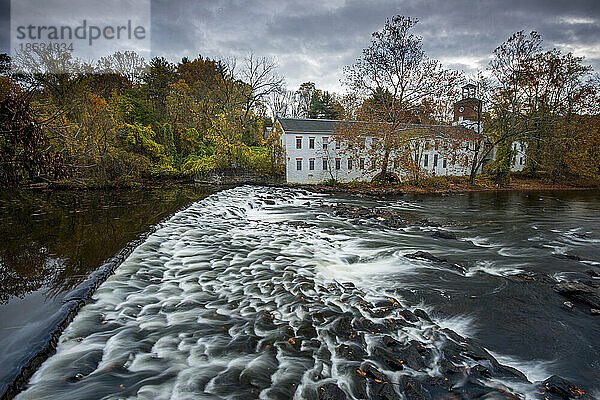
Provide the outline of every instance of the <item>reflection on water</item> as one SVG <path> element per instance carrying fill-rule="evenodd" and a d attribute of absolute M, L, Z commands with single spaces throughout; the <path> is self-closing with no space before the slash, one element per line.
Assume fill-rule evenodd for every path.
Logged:
<path fill-rule="evenodd" d="M 41 367 L 19 399 L 102 397 L 168 399 L 325 399 L 476 398 L 536 398 L 542 389 L 536 382 L 558 373 L 588 390 L 597 390 L 600 324 L 579 304 L 573 312 L 562 307 L 563 299 L 542 282 L 519 278 L 519 272 L 577 276 L 600 260 L 600 200 L 597 193 L 524 194 L 514 193 L 477 193 L 447 197 L 423 196 L 373 201 L 317 195 L 289 189 L 242 187 L 214 194 L 179 212 L 146 239 L 100 288 L 61 337 L 57 353 Z M 374 220 L 351 219 L 334 214 L 330 205 L 340 202 L 397 209 L 415 222 L 427 218 L 435 224 L 389 228 Z M 416 251 L 427 251 L 448 263 L 405 257 Z M 430 236 L 440 228 L 457 236 L 455 240 Z M 575 254 L 581 260 L 560 258 L 561 254 Z"/>
<path fill-rule="evenodd" d="M 177 210 L 215 190 L 190 186 L 173 187 L 118 190 L 69 190 L 47 191 L 10 190 L 0 192 L 0 366 L 0 395 L 25 358 L 30 357 L 28 350 L 42 332 L 55 322 L 53 318 L 61 306 L 64 293 L 84 280 L 106 260 L 114 256 L 126 245 L 159 221 Z"/>

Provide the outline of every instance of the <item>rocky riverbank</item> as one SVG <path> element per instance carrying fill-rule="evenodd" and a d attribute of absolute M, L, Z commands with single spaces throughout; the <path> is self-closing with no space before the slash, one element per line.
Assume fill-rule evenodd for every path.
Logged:
<path fill-rule="evenodd" d="M 470 192 L 495 191 L 542 191 L 585 190 L 598 190 L 600 187 L 594 183 L 571 182 L 549 183 L 537 178 L 526 178 L 517 176 L 512 178 L 509 183 L 502 185 L 497 185 L 488 180 L 479 180 L 474 184 L 470 184 L 466 177 L 429 177 L 418 183 L 402 183 L 395 185 L 375 185 L 363 182 L 341 183 L 330 185 L 319 184 L 315 185 L 299 185 L 293 184 L 288 186 L 299 187 L 313 192 L 335 194 L 345 193 L 360 196 L 374 197 L 387 196 L 400 196 L 406 194 L 420 194 L 435 193 L 446 194 Z"/>

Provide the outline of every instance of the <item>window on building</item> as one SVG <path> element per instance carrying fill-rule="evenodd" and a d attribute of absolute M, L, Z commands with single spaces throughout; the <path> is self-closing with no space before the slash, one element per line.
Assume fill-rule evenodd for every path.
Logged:
<path fill-rule="evenodd" d="M 323 150 L 327 150 L 328 146 L 328 137 L 323 137 L 323 142 L 322 146 Z"/>
<path fill-rule="evenodd" d="M 335 169 L 338 170 L 341 168 L 341 159 L 337 158 L 335 160 Z"/>
<path fill-rule="evenodd" d="M 313 159 L 309 159 L 309 170 L 313 171 L 315 168 L 315 160 Z"/>
<path fill-rule="evenodd" d="M 296 166 L 298 171 L 302 170 L 302 159 L 296 159 Z"/>
<path fill-rule="evenodd" d="M 315 139 L 316 138 L 312 137 L 310 138 L 309 139 L 309 149 L 314 149 L 315 147 Z"/>
<path fill-rule="evenodd" d="M 428 165 L 428 154 L 425 154 L 424 157 L 424 167 L 427 167 Z"/>
<path fill-rule="evenodd" d="M 464 112 L 464 107 L 461 106 L 459 109 L 459 112 L 462 113 Z"/>
<path fill-rule="evenodd" d="M 443 168 L 446 169 L 447 167 L 447 161 L 444 157 L 443 162 Z"/>
<path fill-rule="evenodd" d="M 523 165 L 523 157 L 520 157 L 520 165 Z"/>
<path fill-rule="evenodd" d="M 438 166 L 438 155 L 436 154 L 435 153 L 434 158 L 433 166 L 436 167 Z"/>
<path fill-rule="evenodd" d="M 302 139 L 301 137 L 297 137 L 296 140 L 296 149 L 301 149 L 302 147 Z"/>
<path fill-rule="evenodd" d="M 323 170 L 328 170 L 328 160 L 324 158 L 323 161 Z"/>
<path fill-rule="evenodd" d="M 340 141 L 338 140 L 336 140 L 335 144 L 335 148 L 338 149 L 340 149 Z"/>
<path fill-rule="evenodd" d="M 364 168 L 364 158 L 360 158 L 359 163 L 359 167 L 362 171 Z"/>
<path fill-rule="evenodd" d="M 352 160 L 353 159 L 348 159 L 348 170 L 352 170 L 353 165 Z"/>

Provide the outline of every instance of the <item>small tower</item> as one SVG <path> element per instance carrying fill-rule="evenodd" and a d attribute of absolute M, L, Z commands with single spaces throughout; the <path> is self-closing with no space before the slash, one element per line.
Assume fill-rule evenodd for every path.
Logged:
<path fill-rule="evenodd" d="M 462 99 L 454 104 L 454 115 L 453 122 L 471 121 L 475 122 L 478 120 L 479 114 L 480 100 L 477 99 L 477 87 L 473 84 L 470 83 L 462 87 Z"/>

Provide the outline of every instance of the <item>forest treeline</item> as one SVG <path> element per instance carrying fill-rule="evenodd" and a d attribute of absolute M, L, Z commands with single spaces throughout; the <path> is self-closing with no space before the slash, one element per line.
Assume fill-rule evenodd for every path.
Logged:
<path fill-rule="evenodd" d="M 497 183 L 505 183 L 510 176 L 511 167 L 517 160 L 518 149 L 526 151 L 526 173 L 552 182 L 565 181 L 597 184 L 600 180 L 600 80 L 583 58 L 554 49 L 544 49 L 541 36 L 536 32 L 518 31 L 495 49 L 485 72 L 471 79 L 477 89 L 476 98 L 469 103 L 476 120 L 469 126 L 474 130 L 481 128 L 481 134 L 471 142 L 466 150 L 464 140 L 459 133 L 442 135 L 440 154 L 452 160 L 461 150 L 471 153 L 459 163 L 469 167 L 472 183 L 477 171 L 481 171 Z M 387 20 L 383 28 L 373 34 L 372 41 L 355 63 L 345 69 L 343 82 L 351 96 L 358 100 L 353 108 L 347 106 L 345 112 L 378 131 L 376 145 L 366 146 L 360 125 L 348 124 L 336 133 L 350 151 L 350 157 L 359 153 L 370 159 L 368 166 L 378 179 L 394 181 L 394 173 L 388 176 L 390 162 L 414 181 L 428 175 L 422 161 L 424 152 L 434 139 L 438 143 L 435 128 L 427 129 L 417 125 L 427 123 L 450 123 L 452 106 L 460 97 L 458 91 L 465 82 L 463 74 L 446 68 L 437 60 L 429 58 L 424 50 L 421 37 L 412 32 L 419 20 L 399 15 Z M 407 128 L 406 123 L 418 124 Z"/>
<path fill-rule="evenodd" d="M 242 59 L 213 60 L 199 56 L 192 60 L 185 58 L 175 63 L 159 57 L 146 61 L 133 52 L 116 53 L 90 64 L 71 58 L 70 53 L 30 52 L 12 60 L 6 54 L 0 56 L 0 185 L 40 182 L 62 182 L 90 185 L 127 184 L 146 179 L 174 178 L 229 168 L 251 169 L 265 174 L 284 174 L 284 155 L 275 116 L 345 119 L 391 124 L 392 128 L 371 156 L 379 162 L 369 164 L 385 173 L 391 154 L 422 153 L 421 144 L 395 129 L 403 124 L 448 124 L 451 120 L 453 103 L 461 98 L 460 88 L 466 81 L 463 73 L 444 68 L 439 61 L 428 58 L 422 47 L 422 38 L 411 32 L 417 20 L 398 15 L 388 20 L 354 65 L 346 67 L 342 81 L 348 92 L 343 96 L 318 89 L 314 82 L 305 82 L 296 90 L 287 90 L 274 60 L 250 54 Z M 478 163 L 485 151 L 498 150 L 495 161 L 485 166 L 485 172 L 499 182 L 507 178 L 516 153 L 514 143 L 527 144 L 527 172 L 553 181 L 573 179 L 600 182 L 600 80 L 583 58 L 554 49 L 545 51 L 538 33 L 517 32 L 495 49 L 485 73 L 470 80 L 477 84 L 481 107 L 478 113 L 482 128 L 482 140 L 473 147 L 472 163 Z M 420 165 L 418 157 L 410 155 L 410 169 Z M 348 137 L 348 143 L 361 142 Z"/>
<path fill-rule="evenodd" d="M 148 64 L 134 52 L 124 52 L 102 58 L 93 66 L 71 58 L 69 53 L 35 54 L 21 60 L 12 60 L 6 55 L 1 55 L 0 100 L 0 117 L 2 121 L 2 135 L 0 139 L 0 180 L 5 184 L 36 181 L 71 182 L 87 185 L 123 184 L 146 178 L 174 177 L 235 166 L 252 169 L 266 173 L 280 173 L 281 167 L 276 161 L 281 155 L 279 141 L 272 135 L 265 135 L 265 127 L 272 124 L 269 118 L 255 112 L 271 93 L 280 89 L 283 81 L 276 73 L 276 64 L 271 60 L 250 54 L 240 64 L 235 60 L 218 61 L 199 57 L 193 60 L 183 59 L 178 63 L 172 63 L 162 58 L 153 58 Z M 26 73 L 10 73 L 10 62 L 22 62 L 26 67 Z"/>

